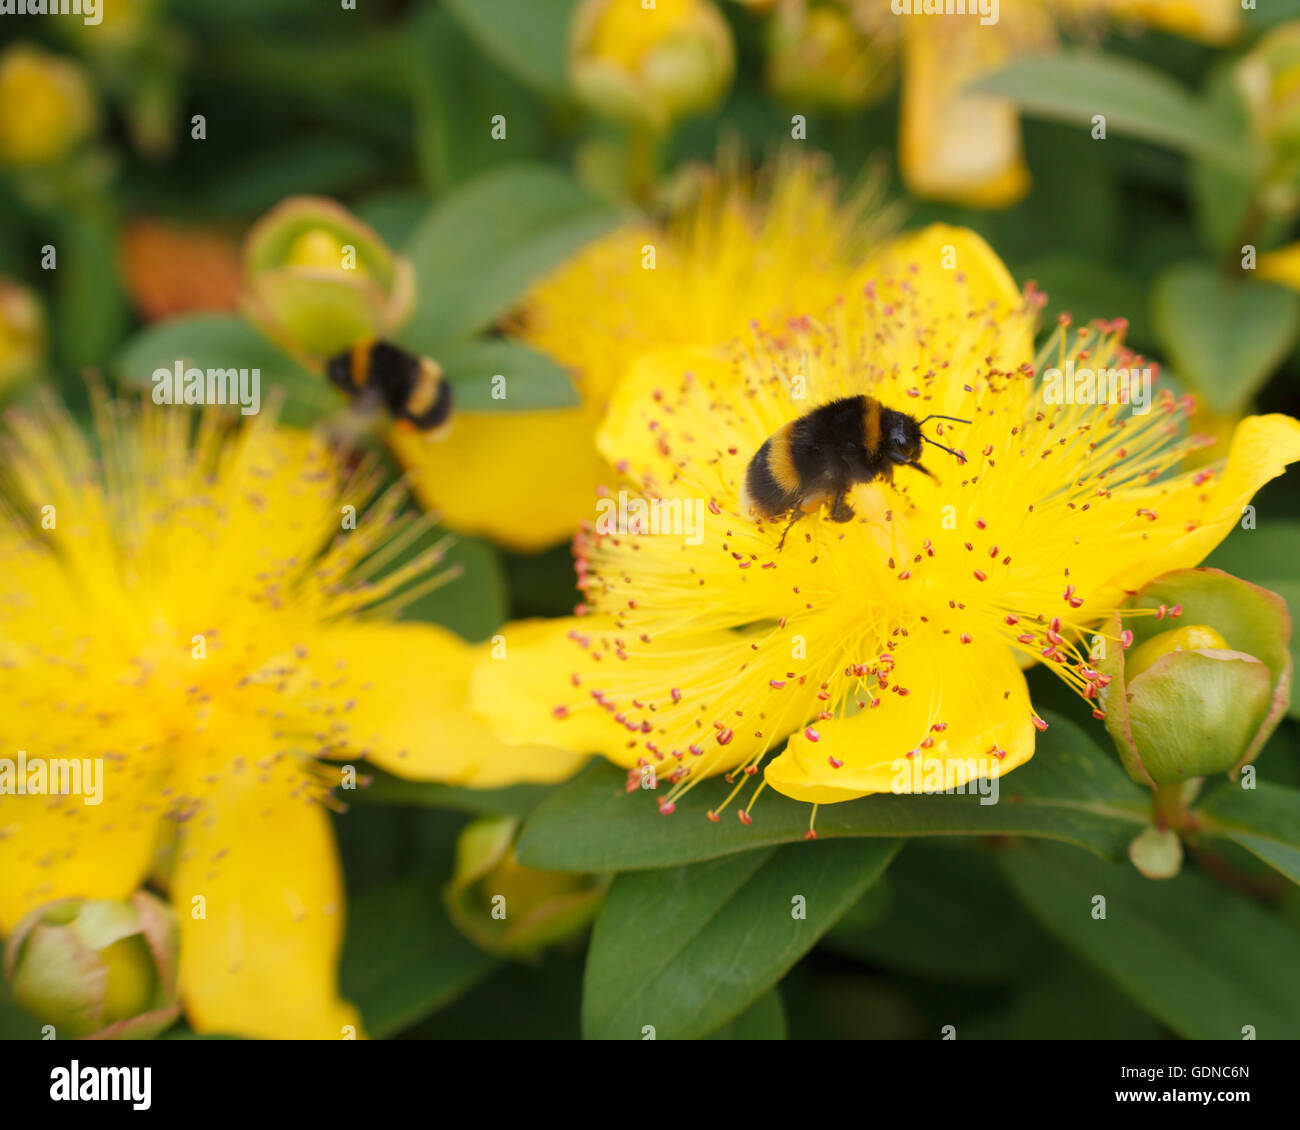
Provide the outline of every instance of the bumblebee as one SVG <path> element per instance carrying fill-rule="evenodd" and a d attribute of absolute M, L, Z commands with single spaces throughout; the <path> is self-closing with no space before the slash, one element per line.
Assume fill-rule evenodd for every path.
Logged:
<path fill-rule="evenodd" d="M 765 440 L 748 464 L 741 502 L 744 511 L 770 520 L 794 512 L 778 547 L 783 546 L 786 534 L 799 518 L 829 502 L 831 520 L 845 523 L 855 516 L 846 498 L 854 485 L 882 479 L 891 483 L 895 466 L 909 466 L 935 479 L 934 475 L 919 462 L 924 441 L 964 461 L 964 456 L 922 434 L 921 425 L 933 418 L 970 423 L 951 416 L 931 415 L 921 419 L 883 405 L 874 397 L 860 395 L 831 401 L 790 422 Z"/>
<path fill-rule="evenodd" d="M 437 362 L 408 353 L 389 343 L 380 341 L 363 341 L 331 358 L 326 364 L 326 375 L 331 383 L 354 397 L 364 408 L 381 403 L 395 419 L 404 421 L 435 438 L 445 433 L 452 411 L 452 394 L 450 385 Z"/>

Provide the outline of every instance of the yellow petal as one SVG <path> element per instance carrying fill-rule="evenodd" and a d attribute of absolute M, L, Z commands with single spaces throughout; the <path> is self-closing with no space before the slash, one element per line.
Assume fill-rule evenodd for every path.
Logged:
<path fill-rule="evenodd" d="M 970 229 L 946 224 L 932 224 L 922 229 L 902 235 L 885 245 L 870 265 L 874 271 L 906 278 L 914 289 L 937 299 L 937 311 L 944 313 L 955 312 L 961 315 L 977 310 L 1004 316 L 1023 304 L 1022 294 L 1009 270 L 986 240 Z"/>
<path fill-rule="evenodd" d="M 102 795 L 100 804 L 84 803 L 94 797 L 83 779 L 83 795 L 53 796 L 0 795 L 0 935 L 6 932 L 29 911 L 54 899 L 76 896 L 98 899 L 124 899 L 140 886 L 151 866 L 163 808 L 159 765 L 134 758 L 127 762 L 100 759 Z M 5 755 L 17 761 L 15 751 Z"/>
<path fill-rule="evenodd" d="M 1293 289 L 1300 290 L 1300 241 L 1260 256 L 1257 265 L 1257 278 L 1278 282 Z"/>
<path fill-rule="evenodd" d="M 904 177 L 914 194 L 984 208 L 1006 208 L 1021 199 L 1030 185 L 1029 173 L 1023 157 L 1018 114 L 1013 102 L 993 95 L 967 92 L 961 89 L 981 75 L 1007 62 L 1009 51 L 997 28 L 988 29 L 971 20 L 962 21 L 921 18 L 909 21 L 905 32 L 900 161 Z"/>
<path fill-rule="evenodd" d="M 1188 473 L 1133 496 L 1135 512 L 1126 536 L 1115 536 L 1095 555 L 1080 558 L 1080 566 L 1072 570 L 1071 579 L 1085 599 L 1081 620 L 1094 610 L 1113 607 L 1122 601 L 1126 592 L 1132 592 L 1166 571 L 1196 566 L 1233 530 L 1254 494 L 1267 482 L 1283 474 L 1288 464 L 1300 460 L 1300 421 L 1280 414 L 1244 418 L 1234 434 L 1226 465 L 1216 478 L 1206 471 Z M 1154 518 L 1139 514 L 1144 509 Z"/>
<path fill-rule="evenodd" d="M 344 891 L 332 830 L 326 810 L 314 801 L 295 764 L 280 762 L 268 772 L 251 767 L 225 776 L 184 826 L 170 892 L 180 925 L 179 986 L 187 1018 L 197 1032 L 275 1039 L 343 1039 L 349 1028 L 361 1035 L 358 1012 L 338 997 L 336 971 L 344 928 Z"/>
<path fill-rule="evenodd" d="M 681 766 L 702 777 L 730 770 L 771 745 L 806 716 L 815 681 L 803 697 L 791 694 L 781 708 L 770 711 L 761 723 L 745 723 L 733 715 L 711 712 L 706 708 L 715 688 L 751 664 L 745 636 L 733 631 L 679 632 L 659 650 L 629 639 L 610 618 L 595 616 L 510 623 L 503 628 L 509 659 L 479 662 L 471 683 L 471 703 L 506 742 L 541 742 L 577 751 L 597 752 L 626 768 L 653 757 L 669 771 Z"/>
<path fill-rule="evenodd" d="M 880 708 L 866 708 L 851 716 L 820 722 L 792 735 L 784 752 L 766 766 L 765 781 L 779 792 L 800 801 L 832 803 L 874 793 L 931 791 L 938 779 L 944 788 L 956 788 L 981 776 L 1000 775 L 1026 762 L 1034 752 L 1035 732 L 1026 682 L 1008 649 L 977 649 L 947 641 L 930 647 L 929 684 L 912 677 L 908 695 L 880 693 Z M 927 749 L 921 744 L 930 738 L 934 743 Z M 833 767 L 831 758 L 843 764 Z"/>
<path fill-rule="evenodd" d="M 468 710 L 469 675 L 480 660 L 489 661 L 494 645 L 472 646 L 438 625 L 409 623 L 392 625 L 356 624 L 336 627 L 315 639 L 304 661 L 303 678 L 321 687 L 321 695 L 303 695 L 316 741 L 340 757 L 363 756 L 370 763 L 406 779 L 441 782 L 464 787 L 494 788 L 525 782 L 549 783 L 565 779 L 580 767 L 583 757 L 538 745 L 509 746 L 493 738 L 489 730 Z"/>
<path fill-rule="evenodd" d="M 447 527 L 464 533 L 485 536 L 513 549 L 530 553 L 570 539 L 581 520 L 592 517 L 598 482 L 611 477 L 594 446 L 594 424 L 587 408 L 510 413 L 462 414 L 455 416 L 449 435 L 437 441 L 415 432 L 395 428 L 388 439 L 397 458 L 411 475 L 412 488 L 424 506 L 439 513 Z"/>
<path fill-rule="evenodd" d="M 1238 33 L 1240 13 L 1243 6 L 1240 0 L 1109 0 L 1109 8 L 1118 19 L 1130 19 L 1181 35 L 1213 43 L 1230 41 Z"/>

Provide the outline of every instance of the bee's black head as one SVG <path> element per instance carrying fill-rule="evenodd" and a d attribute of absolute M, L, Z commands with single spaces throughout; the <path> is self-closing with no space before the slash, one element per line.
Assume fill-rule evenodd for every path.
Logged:
<path fill-rule="evenodd" d="M 355 391 L 353 386 L 352 367 L 352 354 L 350 350 L 346 350 L 329 359 L 326 365 L 326 375 L 331 384 L 345 391 L 351 392 Z"/>
<path fill-rule="evenodd" d="M 920 425 L 915 418 L 905 413 L 892 409 L 885 409 L 882 415 L 882 427 L 887 455 L 892 462 L 900 464 L 914 463 L 920 460 L 923 442 Z"/>

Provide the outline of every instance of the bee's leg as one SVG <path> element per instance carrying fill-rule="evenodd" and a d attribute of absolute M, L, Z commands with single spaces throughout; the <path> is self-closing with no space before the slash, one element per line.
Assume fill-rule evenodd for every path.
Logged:
<path fill-rule="evenodd" d="M 906 465 L 921 472 L 936 481 L 939 481 L 936 475 L 928 469 L 923 466 L 920 462 L 914 462 L 906 464 Z"/>
<path fill-rule="evenodd" d="M 855 512 L 847 501 L 847 490 L 843 490 L 835 494 L 830 516 L 832 520 L 838 523 L 848 522 L 855 516 Z"/>
<path fill-rule="evenodd" d="M 786 537 L 793 526 L 803 515 L 803 510 L 796 509 L 794 515 L 786 526 L 783 532 L 780 540 L 778 544 L 778 551 L 782 550 Z"/>

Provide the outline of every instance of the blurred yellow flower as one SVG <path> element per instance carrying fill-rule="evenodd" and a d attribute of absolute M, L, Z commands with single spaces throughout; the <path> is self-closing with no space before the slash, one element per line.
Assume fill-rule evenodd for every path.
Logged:
<path fill-rule="evenodd" d="M 1057 44 L 1059 26 L 1097 29 L 1106 17 L 1140 23 L 1211 42 L 1225 42 L 1236 33 L 1240 16 L 1239 0 L 1033 0 L 997 5 L 996 22 L 985 23 L 976 4 L 969 15 L 921 14 L 922 4 L 893 0 L 903 56 L 900 162 L 905 182 L 916 195 L 984 208 L 1002 208 L 1016 203 L 1028 189 L 1031 180 L 1023 156 L 1016 105 L 1001 97 L 967 90 L 970 84 L 1022 55 L 1050 50 Z M 853 0 L 862 20 L 880 18 L 878 0 Z"/>
<path fill-rule="evenodd" d="M 9 46 L 0 57 L 0 163 L 23 167 L 50 165 L 63 160 L 89 135 L 96 121 L 96 111 L 92 93 L 80 67 L 69 61 L 30 44 L 18 43 Z"/>
<path fill-rule="evenodd" d="M 508 626 L 509 661 L 477 667 L 472 701 L 506 741 L 545 742 L 600 753 L 635 772 L 655 768 L 665 813 L 701 777 L 744 769 L 737 791 L 772 751 L 785 748 L 765 766 L 764 783 L 795 799 L 824 804 L 880 792 L 912 792 L 949 787 L 1012 769 L 1032 757 L 1038 725 L 1020 663 L 1044 662 L 1091 704 L 1099 681 L 1089 653 L 1089 629 L 1152 576 L 1198 562 L 1232 529 L 1253 492 L 1300 457 L 1300 423 L 1285 416 L 1251 417 L 1237 429 L 1225 465 L 1179 475 L 1180 459 L 1200 440 L 1177 438 L 1184 405 L 1165 393 L 1143 414 L 1095 396 L 1061 396 L 1037 377 L 1044 366 L 1128 369 L 1143 363 L 1123 346 L 1123 323 L 1057 333 L 1054 347 L 1036 361 L 1032 343 L 1038 301 L 1019 294 L 998 257 L 973 233 L 940 226 L 901 239 L 873 260 L 871 281 L 838 312 L 776 336 L 758 333 L 730 353 L 672 348 L 644 356 L 618 388 L 598 440 L 603 454 L 626 465 L 642 496 L 696 509 L 703 525 L 696 533 L 592 530 L 579 539 L 579 571 L 590 615 Z M 875 482 L 853 490 L 854 520 L 841 525 L 822 513 L 805 517 L 780 549 L 783 522 L 758 522 L 744 512 L 740 491 L 748 462 L 769 434 L 819 404 L 860 393 L 915 416 L 940 413 L 973 421 L 928 425 L 965 458 L 931 452 L 933 479 L 900 468 L 893 488 Z"/>
<path fill-rule="evenodd" d="M 570 74 L 575 93 L 597 114 L 663 132 L 676 119 L 710 108 L 724 96 L 733 76 L 735 61 L 730 29 L 711 0 L 659 0 L 648 6 L 641 0 L 582 0 L 574 14 L 571 33 Z"/>
<path fill-rule="evenodd" d="M 408 259 L 392 252 L 374 231 L 333 200 L 300 195 L 281 202 L 257 223 L 246 238 L 243 254 L 243 308 L 250 319 L 272 340 L 295 354 L 319 361 L 364 340 L 388 337 L 408 318 L 414 301 L 414 273 Z"/>
<path fill-rule="evenodd" d="M 452 578 L 432 571 L 442 557 L 442 545 L 384 572 L 428 523 L 400 512 L 404 496 L 369 465 L 342 473 L 323 439 L 257 417 L 237 428 L 212 411 L 197 423 L 184 411 L 99 402 L 96 452 L 58 406 L 42 401 L 36 416 L 17 415 L 4 438 L 3 511 L 0 535 L 0 749 L 35 762 L 80 757 L 102 764 L 102 804 L 76 795 L 0 795 L 0 933 L 33 909 L 58 898 L 125 899 L 154 871 L 161 845 L 175 841 L 167 885 L 180 925 L 179 986 L 187 1017 L 197 1030 L 260 1037 L 340 1038 L 358 1016 L 336 993 L 336 969 L 344 919 L 343 891 L 329 815 L 333 787 L 348 784 L 338 762 L 376 766 L 404 777 L 475 787 L 563 779 L 582 761 L 568 752 L 504 747 L 470 716 L 464 702 L 471 667 L 484 653 L 436 625 L 394 620 L 406 601 Z"/>
<path fill-rule="evenodd" d="M 391 441 L 424 504 L 440 513 L 451 528 L 488 536 L 517 550 L 538 550 L 571 537 L 582 520 L 593 516 L 600 485 L 613 485 L 619 477 L 597 453 L 593 435 L 624 372 L 642 352 L 667 345 L 723 345 L 748 334 L 751 321 L 774 333 L 799 314 L 823 312 L 851 288 L 854 267 L 872 237 L 871 191 L 865 189 L 843 202 L 819 161 L 780 162 L 769 185 L 760 185 L 729 172 L 708 181 L 695 205 L 667 225 L 631 224 L 591 244 L 534 287 L 524 302 L 512 335 L 568 366 L 583 402 L 579 408 L 538 412 L 459 415 L 450 435 L 440 443 L 394 434 Z"/>
<path fill-rule="evenodd" d="M 40 304 L 34 294 L 24 286 L 4 277 L 0 277 L 0 397 L 33 374 L 45 355 L 46 347 L 45 319 Z"/>

